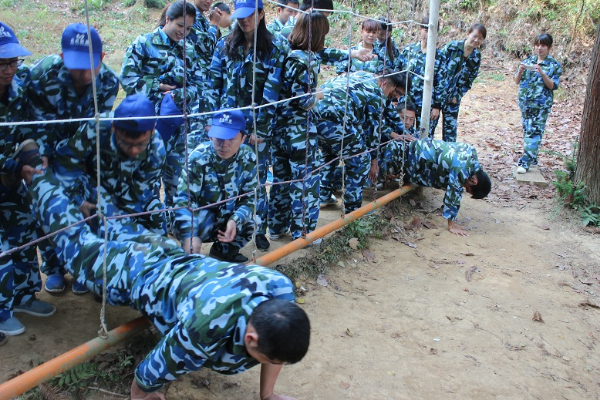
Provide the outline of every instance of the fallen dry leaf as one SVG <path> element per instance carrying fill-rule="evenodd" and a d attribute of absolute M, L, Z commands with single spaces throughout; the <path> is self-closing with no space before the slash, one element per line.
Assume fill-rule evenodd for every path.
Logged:
<path fill-rule="evenodd" d="M 319 274 L 316 281 L 318 284 L 324 287 L 327 287 L 328 285 L 328 281 L 326 277 L 322 274 Z"/>
<path fill-rule="evenodd" d="M 348 242 L 349 247 L 350 247 L 355 250 L 359 249 L 358 248 L 359 242 L 358 238 L 350 238 Z"/>
<path fill-rule="evenodd" d="M 351 386 L 350 384 L 346 382 L 340 381 L 340 384 L 339 382 L 338 386 L 343 389 L 347 389 Z"/>
<path fill-rule="evenodd" d="M 544 322 L 542 318 L 541 313 L 539 311 L 535 311 L 533 314 L 532 320 L 536 322 L 544 323 Z"/>
<path fill-rule="evenodd" d="M 373 263 L 377 263 L 377 261 L 374 253 L 367 249 L 363 249 L 362 251 L 362 255 L 364 256 L 366 260 Z"/>
<path fill-rule="evenodd" d="M 354 336 L 354 333 L 348 328 L 347 328 L 345 333 L 346 333 L 347 336 L 352 337 Z"/>
<path fill-rule="evenodd" d="M 537 225 L 535 226 L 543 230 L 549 230 L 551 229 L 547 226 L 543 225 Z"/>
<path fill-rule="evenodd" d="M 431 355 L 437 355 L 438 353 L 437 349 L 433 348 L 430 348 L 429 353 Z"/>
<path fill-rule="evenodd" d="M 580 303 L 579 306 L 584 308 L 591 307 L 593 308 L 600 309 L 600 305 L 594 302 L 589 299 L 584 300 L 586 301 Z"/>

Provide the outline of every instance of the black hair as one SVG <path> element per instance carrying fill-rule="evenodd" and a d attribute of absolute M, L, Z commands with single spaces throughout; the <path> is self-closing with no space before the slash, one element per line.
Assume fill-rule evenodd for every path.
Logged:
<path fill-rule="evenodd" d="M 399 101 L 396 107 L 397 112 L 400 113 L 402 110 L 413 111 L 416 113 L 416 105 L 411 101 Z"/>
<path fill-rule="evenodd" d="M 195 21 L 197 12 L 196 9 L 192 3 L 182 0 L 178 0 L 174 2 L 165 6 L 162 11 L 159 21 L 158 26 L 163 27 L 165 26 L 167 17 L 171 20 L 173 20 L 184 16 L 184 4 L 186 17 L 191 15 Z"/>
<path fill-rule="evenodd" d="M 487 31 L 484 25 L 483 24 L 475 23 L 477 24 L 473 24 L 469 29 L 467 33 L 469 34 L 476 30 L 477 31 L 482 35 L 483 39 L 486 39 Z"/>
<path fill-rule="evenodd" d="M 299 5 L 300 3 L 300 1 L 298 0 L 278 0 L 277 3 L 277 4 L 281 6 L 285 6 L 291 3 L 291 4 L 295 4 Z"/>
<path fill-rule="evenodd" d="M 130 139 L 137 139 L 147 132 L 148 131 L 140 131 L 132 129 L 127 129 L 119 127 L 113 124 L 113 128 L 115 132 L 124 137 Z M 131 120 L 129 121 L 120 121 L 123 122 L 136 122 Z"/>
<path fill-rule="evenodd" d="M 391 35 L 393 28 L 391 24 L 390 20 L 384 17 L 379 17 L 378 20 L 379 20 L 380 30 L 385 31 L 386 35 L 385 45 L 386 49 L 389 59 L 392 63 L 395 61 L 394 50 L 394 44 Z"/>
<path fill-rule="evenodd" d="M 231 14 L 231 10 L 229 6 L 226 3 L 219 1 L 217 2 L 216 2 L 211 6 L 210 10 L 212 10 L 216 8 L 228 14 Z"/>
<path fill-rule="evenodd" d="M 269 58 L 274 46 L 273 43 L 274 37 L 272 33 L 267 29 L 264 16 L 259 22 L 256 31 L 256 47 L 255 51 L 259 59 L 263 60 Z M 233 30 L 225 39 L 225 53 L 228 57 L 233 58 L 237 57 L 238 52 L 238 48 L 243 46 L 245 41 L 245 36 L 239 24 L 237 24 Z M 264 11 L 262 9 L 258 9 L 259 13 Z"/>
<path fill-rule="evenodd" d="M 385 69 L 382 74 L 382 78 L 390 82 L 393 86 L 402 88 L 406 95 L 410 90 L 412 85 L 412 81 L 410 76 L 408 75 L 407 71 L 404 71 L 397 73 L 391 70 Z"/>
<path fill-rule="evenodd" d="M 483 199 L 490 193 L 492 184 L 490 179 L 486 172 L 482 169 L 480 169 L 474 174 L 477 178 L 477 185 L 471 185 L 472 194 L 472 198 L 477 199 Z"/>
<path fill-rule="evenodd" d="M 253 311 L 248 322 L 253 326 L 258 335 L 257 350 L 263 354 L 269 359 L 291 364 L 297 363 L 304 357 L 308 350 L 310 339 L 310 322 L 304 310 L 294 303 L 279 299 L 270 299 L 259 304 Z"/>
<path fill-rule="evenodd" d="M 302 4 L 300 5 L 299 9 L 302 11 L 306 11 L 311 7 L 318 10 L 329 10 L 333 11 L 334 7 L 333 0 L 304 0 Z"/>
<path fill-rule="evenodd" d="M 534 41 L 534 45 L 540 44 L 548 47 L 552 47 L 553 41 L 553 37 L 549 34 L 545 33 L 537 36 Z"/>

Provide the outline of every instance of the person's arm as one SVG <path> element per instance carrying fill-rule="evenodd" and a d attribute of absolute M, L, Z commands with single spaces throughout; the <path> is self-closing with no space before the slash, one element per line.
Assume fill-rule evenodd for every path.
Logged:
<path fill-rule="evenodd" d="M 558 89 L 559 81 L 560 76 L 562 72 L 560 65 L 557 62 L 556 65 L 551 64 L 549 70 L 549 76 L 541 67 L 541 65 L 537 64 L 535 66 L 537 71 L 540 75 L 547 89 L 554 90 Z"/>
<path fill-rule="evenodd" d="M 316 68 L 318 60 L 312 58 L 311 61 L 313 67 L 311 72 L 306 64 L 299 60 L 291 57 L 285 62 L 284 73 L 284 85 L 290 85 L 291 89 L 290 92 L 292 97 L 305 95 L 306 96 L 290 101 L 290 107 L 299 107 L 305 110 L 309 110 L 315 106 L 319 99 L 316 90 L 318 76 Z"/>
<path fill-rule="evenodd" d="M 287 397 L 282 397 L 278 395 L 274 394 L 274 387 L 279 374 L 283 366 L 281 365 L 266 363 L 261 364 L 260 381 L 260 396 L 261 400 L 273 400 L 284 399 Z"/>
<path fill-rule="evenodd" d="M 279 95 L 281 89 L 284 65 L 287 57 L 288 50 L 280 42 L 276 42 L 271 56 L 268 61 L 262 63 L 268 71 L 260 104 L 263 105 L 279 101 Z M 272 135 L 271 124 L 275 117 L 277 106 L 272 104 L 259 109 L 256 121 L 257 128 L 256 132 L 258 139 L 267 139 Z"/>
<path fill-rule="evenodd" d="M 516 74 L 514 76 L 514 81 L 516 84 L 520 84 L 520 83 L 522 76 L 526 69 L 525 68 L 523 63 L 520 63 Z"/>
<path fill-rule="evenodd" d="M 159 75 L 155 74 L 149 74 L 144 71 L 144 66 L 147 58 L 146 49 L 146 41 L 150 40 L 148 37 L 143 35 L 135 39 L 131 45 L 127 49 L 124 56 L 120 76 L 121 85 L 128 96 L 137 93 L 141 93 L 145 94 L 150 98 L 152 94 L 161 92 L 160 88 Z"/>
<path fill-rule="evenodd" d="M 463 228 L 456 224 L 456 222 L 452 220 L 448 220 L 448 230 L 452 233 L 458 236 L 469 236 L 468 232 L 464 229 Z"/>
<path fill-rule="evenodd" d="M 466 73 L 464 76 L 464 81 L 462 78 L 457 85 L 456 101 L 460 102 L 462 98 L 471 88 L 473 83 L 478 75 L 481 63 L 481 52 L 475 48 L 472 53 L 470 58 L 466 60 L 464 68 L 466 68 Z"/>
<path fill-rule="evenodd" d="M 443 205 L 442 216 L 448 220 L 448 230 L 453 233 L 459 236 L 466 236 L 466 232 L 455 223 L 457 218 L 464 189 L 459 181 L 457 171 L 451 170 L 448 177 L 448 183 L 443 201 Z"/>
<path fill-rule="evenodd" d="M 188 161 L 188 168 L 183 167 L 179 179 L 177 194 L 174 198 L 175 207 L 179 209 L 174 211 L 175 215 L 173 223 L 173 230 L 176 237 L 183 242 L 187 239 L 191 240 L 193 235 L 192 230 L 192 219 L 194 216 L 194 224 L 197 228 L 198 220 L 197 216 L 198 211 L 192 212 L 193 209 L 199 206 L 197 202 L 196 195 L 201 195 L 202 191 L 203 173 L 203 167 L 197 162 L 201 155 L 198 151 L 193 151 L 190 155 Z"/>

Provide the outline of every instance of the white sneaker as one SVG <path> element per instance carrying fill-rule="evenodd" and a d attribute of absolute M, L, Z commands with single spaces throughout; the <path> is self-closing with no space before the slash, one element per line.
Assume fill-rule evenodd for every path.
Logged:
<path fill-rule="evenodd" d="M 321 243 L 322 245 L 323 240 L 322 238 L 318 238 L 306 246 L 307 247 L 320 247 Z"/>
<path fill-rule="evenodd" d="M 527 171 L 524 167 L 520 166 L 518 166 L 517 170 L 517 174 L 523 174 L 527 173 Z"/>
<path fill-rule="evenodd" d="M 284 232 L 279 234 L 275 234 L 269 233 L 269 236 L 271 240 L 275 240 L 276 241 L 280 239 L 284 236 L 289 232 L 289 229 Z"/>

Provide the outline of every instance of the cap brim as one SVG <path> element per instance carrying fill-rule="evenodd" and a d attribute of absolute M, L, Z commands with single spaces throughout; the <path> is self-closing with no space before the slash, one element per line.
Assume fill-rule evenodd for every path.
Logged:
<path fill-rule="evenodd" d="M 63 52 L 63 57 L 64 63 L 67 69 L 90 69 L 90 60 L 88 52 L 83 52 L 77 51 L 67 50 Z M 101 54 L 93 53 L 94 69 L 98 67 L 100 63 Z"/>
<path fill-rule="evenodd" d="M 8 59 L 23 56 L 28 56 L 33 54 L 18 43 L 8 43 L 0 46 L 0 59 Z"/>
<path fill-rule="evenodd" d="M 211 137 L 227 140 L 233 139 L 240 131 L 241 130 L 232 129 L 224 127 L 218 126 L 213 125 L 210 129 L 207 136 Z"/>
<path fill-rule="evenodd" d="M 235 18 L 237 19 L 242 18 L 246 18 L 253 14 L 256 10 L 254 7 L 242 7 L 237 9 L 231 14 L 231 18 Z"/>

